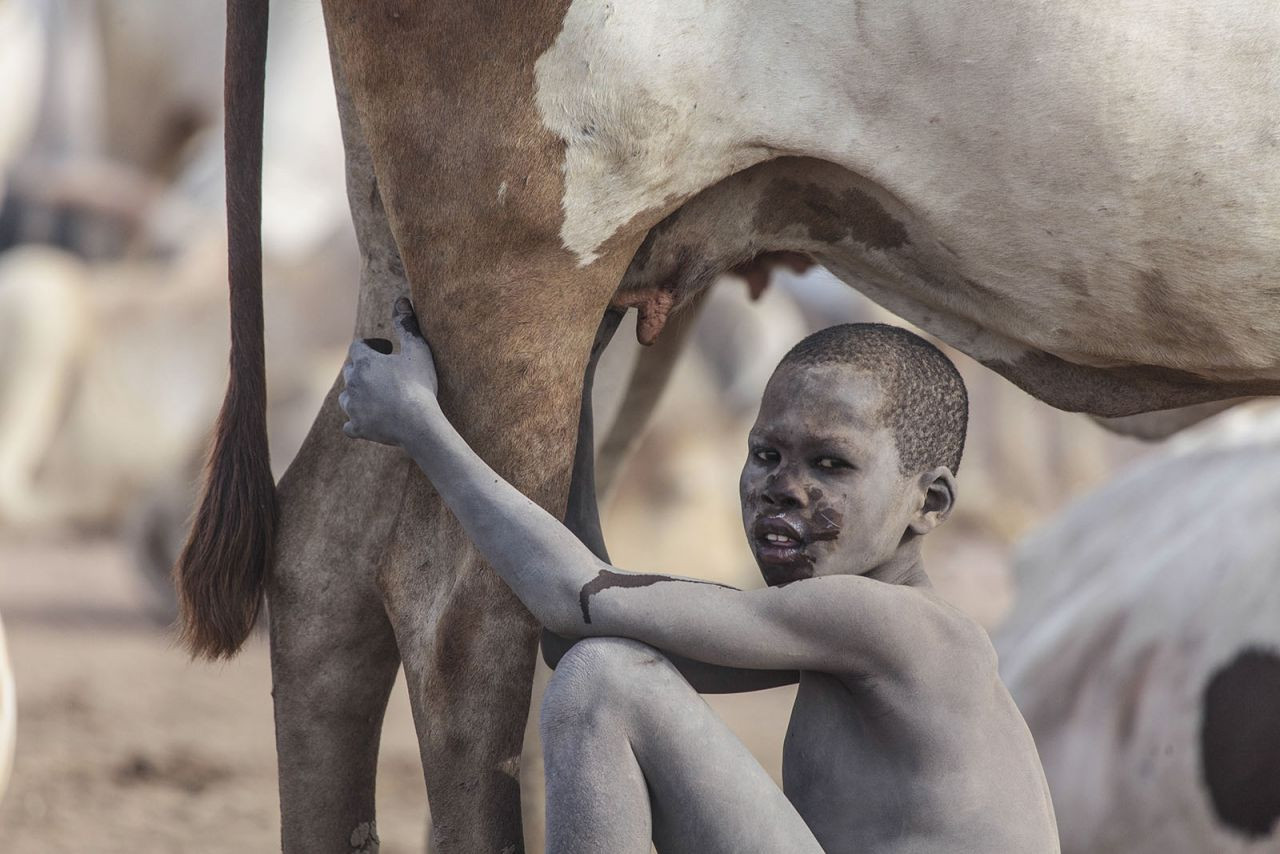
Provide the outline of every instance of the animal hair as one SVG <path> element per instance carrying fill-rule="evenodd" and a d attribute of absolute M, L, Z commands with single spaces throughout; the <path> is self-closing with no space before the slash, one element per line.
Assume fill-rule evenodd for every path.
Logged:
<path fill-rule="evenodd" d="M 277 506 L 268 448 L 265 411 L 266 400 L 262 294 L 261 213 L 262 134 L 268 3 L 264 0 L 229 0 L 227 7 L 227 61 L 225 66 L 227 207 L 231 345 L 229 383 L 215 431 L 201 495 L 186 544 L 173 570 L 180 608 L 180 639 L 193 655 L 214 659 L 232 657 L 247 638 L 258 616 L 270 570 Z"/>
<path fill-rule="evenodd" d="M 872 375 L 882 387 L 886 399 L 878 415 L 895 436 L 901 473 L 909 475 L 946 465 L 953 473 L 958 472 L 966 437 L 969 401 L 964 381 L 951 360 L 936 347 L 914 333 L 898 327 L 873 322 L 830 326 L 803 339 L 784 356 L 777 369 L 837 364 Z"/>

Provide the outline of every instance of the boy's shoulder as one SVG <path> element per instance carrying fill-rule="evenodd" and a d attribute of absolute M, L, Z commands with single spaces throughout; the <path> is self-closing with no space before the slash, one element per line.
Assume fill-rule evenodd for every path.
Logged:
<path fill-rule="evenodd" d="M 980 669 L 994 671 L 996 667 L 996 654 L 987 632 L 977 621 L 948 601 L 932 588 L 889 583 L 857 575 L 829 575 L 799 581 L 789 586 L 806 599 L 822 602 L 824 613 L 840 612 L 842 603 L 848 603 L 848 618 L 869 621 L 853 635 L 855 643 L 875 642 L 895 665 L 909 669 L 950 662 L 966 670 Z M 846 636 L 842 626 L 830 626 L 832 637 Z"/>

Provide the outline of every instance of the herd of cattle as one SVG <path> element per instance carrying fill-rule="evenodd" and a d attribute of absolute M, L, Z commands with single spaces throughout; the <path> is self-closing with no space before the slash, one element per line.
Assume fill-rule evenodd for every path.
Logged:
<path fill-rule="evenodd" d="M 170 607 L 166 576 L 180 542 L 226 368 L 225 239 L 220 220 L 221 3 L 0 0 L 0 253 L 0 531 L 126 531 L 164 614 Z M 1017 604 L 996 635 L 1003 673 L 1041 748 L 1066 852 L 1265 852 L 1280 844 L 1280 526 L 1280 410 L 1252 403 L 1188 431 L 1040 529 L 1016 551 Z M 273 461 L 285 464 L 297 448 L 346 348 L 360 258 L 349 237 L 340 142 L 318 12 L 290 6 L 274 26 L 268 94 L 265 247 Z M 1068 422 L 978 366 L 965 365 L 979 424 L 966 467 L 981 524 L 1021 531 L 1028 506 L 1048 506 L 1109 469 L 1111 447 L 1085 419 Z M 696 356 L 725 375 L 728 406 L 748 364 L 823 324 L 875 311 L 867 304 L 820 307 L 797 290 L 769 327 L 772 349 L 724 331 L 731 307 L 705 312 Z M 0 796 L 11 765 L 16 710 L 13 683 L 0 633 Z"/>

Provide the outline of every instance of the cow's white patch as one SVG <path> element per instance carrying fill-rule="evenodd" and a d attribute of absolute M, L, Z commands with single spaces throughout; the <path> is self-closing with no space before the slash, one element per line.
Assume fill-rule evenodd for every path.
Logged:
<path fill-rule="evenodd" d="M 544 124 L 565 141 L 562 242 L 587 265 L 607 239 L 641 214 L 657 217 L 726 176 L 774 156 L 800 154 L 835 163 L 875 184 L 910 212 L 913 235 L 925 235 L 951 251 L 950 273 L 973 281 L 1000 300 L 997 316 L 969 298 L 925 281 L 909 296 L 888 279 L 864 288 L 886 302 L 892 289 L 915 321 L 937 305 L 961 306 L 973 321 L 970 352 L 984 358 L 1036 349 L 1087 365 L 1160 364 L 1220 379 L 1280 377 L 1280 280 L 1276 260 L 1280 213 L 1280 18 L 1267 0 L 1083 3 L 1053 5 L 993 2 L 871 4 L 857 0 L 743 0 L 732 2 L 574 0 L 556 42 L 536 63 L 536 99 Z M 848 265 L 858 269 L 858 247 L 846 247 Z"/>

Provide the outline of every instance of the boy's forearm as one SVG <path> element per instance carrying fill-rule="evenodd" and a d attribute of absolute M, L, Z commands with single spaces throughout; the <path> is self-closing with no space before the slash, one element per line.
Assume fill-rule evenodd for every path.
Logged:
<path fill-rule="evenodd" d="M 404 447 L 431 481 L 440 496 L 456 516 L 481 553 L 543 625 L 567 634 L 580 627 L 578 592 L 604 565 L 562 523 L 496 474 L 455 431 L 432 396 L 417 407 L 422 414 L 409 429 Z"/>

